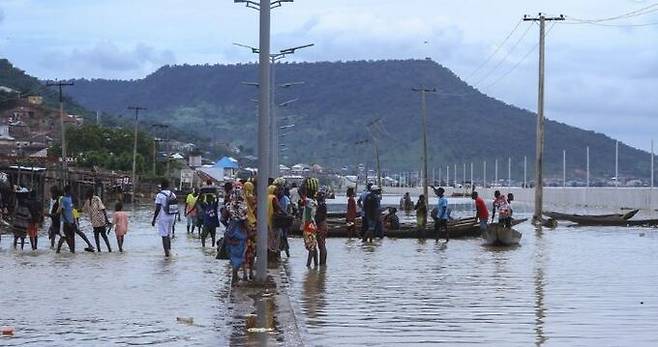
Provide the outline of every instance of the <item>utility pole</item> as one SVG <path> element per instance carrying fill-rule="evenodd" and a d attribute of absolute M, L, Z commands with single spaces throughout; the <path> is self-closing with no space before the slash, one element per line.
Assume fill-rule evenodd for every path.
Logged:
<path fill-rule="evenodd" d="M 423 154 L 422 156 L 423 162 L 423 192 L 425 200 L 425 206 L 429 206 L 428 185 L 428 181 L 427 179 L 428 173 L 427 136 L 427 108 L 426 97 L 428 93 L 436 93 L 436 88 L 429 89 L 422 86 L 419 88 L 412 88 L 412 90 L 421 94 L 422 123 Z M 425 223 L 427 220 L 427 214 L 425 214 Z"/>
<path fill-rule="evenodd" d="M 619 141 L 617 140 L 615 144 L 615 187 L 618 187 L 619 185 Z"/>
<path fill-rule="evenodd" d="M 563 164 L 562 162 L 563 170 L 563 188 L 566 188 L 566 150 L 563 150 Z"/>
<path fill-rule="evenodd" d="M 524 156 L 524 187 L 522 188 L 527 188 L 527 156 Z"/>
<path fill-rule="evenodd" d="M 494 163 L 495 165 L 495 177 L 494 184 L 497 185 L 499 181 L 498 172 L 498 160 L 496 159 Z"/>
<path fill-rule="evenodd" d="M 61 154 L 62 158 L 61 175 L 61 179 L 62 187 L 66 185 L 68 173 L 68 169 L 66 145 L 66 132 L 64 120 L 63 92 L 62 88 L 68 86 L 72 86 L 75 84 L 72 82 L 67 82 L 58 81 L 54 82 L 45 84 L 50 87 L 54 86 L 58 87 L 59 93 L 59 110 L 60 116 L 61 138 Z"/>
<path fill-rule="evenodd" d="M 544 144 L 544 95 L 545 49 L 545 25 L 546 21 L 561 21 L 566 18 L 562 15 L 555 17 L 546 17 L 540 12 L 538 17 L 531 18 L 526 15 L 523 19 L 525 21 L 538 21 L 540 26 L 539 49 L 539 67 L 538 90 L 537 132 L 536 147 L 536 170 L 535 174 L 536 178 L 535 187 L 535 208 L 533 220 L 541 220 L 543 212 L 543 166 Z"/>
<path fill-rule="evenodd" d="M 137 181 L 136 180 L 136 160 L 137 150 L 138 128 L 138 122 L 139 112 L 147 109 L 139 106 L 131 106 L 127 109 L 136 111 L 135 112 L 134 137 L 133 155 L 132 164 L 132 191 L 131 200 L 132 210 L 134 213 L 135 207 L 135 194 Z"/>
<path fill-rule="evenodd" d="M 586 148 L 586 187 L 589 188 L 590 186 L 590 149 L 588 145 Z"/>
<path fill-rule="evenodd" d="M 508 188 L 511 188 L 511 157 L 508 157 Z"/>

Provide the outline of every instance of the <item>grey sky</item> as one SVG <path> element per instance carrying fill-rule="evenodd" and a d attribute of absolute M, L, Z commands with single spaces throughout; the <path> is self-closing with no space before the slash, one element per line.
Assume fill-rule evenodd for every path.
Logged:
<path fill-rule="evenodd" d="M 630 0 L 510 0 L 506 1 L 476 0 L 449 1 L 439 0 L 382 1 L 378 0 L 297 0 L 273 11 L 273 48 L 280 48 L 312 42 L 317 46 L 299 53 L 294 59 L 312 61 L 431 57 L 489 95 L 530 110 L 536 110 L 536 71 L 538 27 L 529 23 L 522 23 L 509 41 L 489 63 L 476 74 L 471 74 L 489 55 L 525 14 L 535 15 L 540 11 L 555 15 L 562 13 L 572 18 L 606 18 L 652 5 L 652 1 Z M 231 43 L 257 44 L 257 12 L 235 4 L 230 0 L 1 0 L 0 5 L 0 55 L 7 57 L 19 67 L 41 78 L 97 77 L 126 79 L 143 77 L 163 64 L 186 63 L 228 63 L 255 61 L 255 56 Z M 560 23 L 553 28 L 547 37 L 547 117 L 569 124 L 608 134 L 638 148 L 648 149 L 650 140 L 658 131 L 658 99 L 654 94 L 658 87 L 658 25 L 639 27 L 614 27 Z M 612 24 L 658 23 L 658 12 L 617 21 Z M 508 50 L 518 40 L 516 50 Z"/>

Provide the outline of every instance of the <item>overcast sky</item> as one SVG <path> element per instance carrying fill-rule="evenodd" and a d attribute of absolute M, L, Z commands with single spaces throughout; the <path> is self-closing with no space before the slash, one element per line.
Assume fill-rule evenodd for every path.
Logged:
<path fill-rule="evenodd" d="M 468 0 L 454 1 L 432 0 L 297 0 L 273 11 L 272 46 L 277 49 L 313 42 L 317 46 L 300 52 L 293 60 L 312 61 L 430 57 L 452 70 L 463 79 L 491 96 L 527 109 L 536 110 L 537 58 L 538 25 L 522 22 L 507 42 L 485 66 L 475 71 L 495 51 L 499 44 L 515 27 L 524 14 L 536 15 L 540 11 L 553 15 L 562 14 L 575 19 L 607 18 L 654 5 L 650 0 Z M 243 48 L 233 46 L 232 41 L 256 46 L 258 42 L 258 13 L 228 0 L 0 0 L 0 56 L 7 57 L 17 66 L 40 78 L 104 78 L 121 79 L 142 78 L 164 64 L 229 63 L 255 61 L 256 57 Z M 655 12 L 600 24 L 631 25 L 654 23 L 647 26 L 608 26 L 562 22 L 552 28 L 547 37 L 546 117 L 572 125 L 605 133 L 633 146 L 648 150 L 650 141 L 658 131 L 658 8 Z"/>

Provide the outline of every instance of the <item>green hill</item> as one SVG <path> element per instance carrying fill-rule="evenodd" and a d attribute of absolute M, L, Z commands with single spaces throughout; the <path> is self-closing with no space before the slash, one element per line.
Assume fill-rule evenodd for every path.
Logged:
<path fill-rule="evenodd" d="M 397 60 L 393 61 L 368 61 L 277 64 L 276 75 L 279 83 L 305 81 L 305 85 L 276 90 L 278 103 L 298 97 L 299 101 L 278 112 L 283 115 L 298 115 L 292 120 L 296 125 L 282 141 L 290 146 L 285 163 L 312 162 L 334 166 L 350 165 L 367 160 L 373 164 L 372 148 L 353 145 L 368 136 L 366 124 L 376 118 L 383 119 L 376 132 L 380 142 L 383 167 L 393 170 L 420 167 L 420 96 L 410 89 L 421 85 L 437 88 L 438 93 L 428 97 L 429 123 L 428 127 L 431 167 L 476 162 L 476 176 L 480 176 L 483 159 L 489 161 L 489 178 L 493 177 L 493 161 L 498 158 L 500 177 L 507 177 L 507 157 L 513 157 L 515 178 L 522 172 L 524 155 L 528 157 L 531 173 L 535 146 L 535 114 L 484 95 L 461 80 L 447 68 L 428 60 Z M 176 127 L 190 138 L 203 142 L 235 143 L 251 149 L 256 147 L 256 104 L 249 100 L 256 97 L 257 90 L 240 82 L 257 80 L 257 64 L 165 66 L 143 79 L 129 81 L 107 80 L 77 80 L 75 86 L 67 90 L 76 101 L 92 109 L 121 114 L 128 105 L 138 104 L 149 108 L 144 117 L 149 121 L 166 122 Z M 602 134 L 583 130 L 553 121 L 546 123 L 546 176 L 561 176 L 562 150 L 567 150 L 569 177 L 584 176 L 586 145 L 591 147 L 591 167 L 593 175 L 610 178 L 614 173 L 614 140 Z M 648 177 L 648 153 L 621 145 L 622 175 Z"/>

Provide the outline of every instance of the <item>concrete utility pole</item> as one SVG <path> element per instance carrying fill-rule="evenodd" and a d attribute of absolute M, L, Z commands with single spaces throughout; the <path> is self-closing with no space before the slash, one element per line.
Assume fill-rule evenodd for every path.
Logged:
<path fill-rule="evenodd" d="M 498 160 L 496 159 L 494 163 L 495 165 L 495 176 L 494 183 L 496 186 L 499 182 L 498 171 Z"/>
<path fill-rule="evenodd" d="M 422 123 L 423 154 L 422 156 L 423 162 L 423 192 L 425 200 L 425 205 L 429 207 L 428 200 L 429 202 L 427 177 L 428 171 L 427 137 L 427 108 L 426 97 L 428 93 L 436 93 L 436 88 L 429 89 L 422 86 L 419 88 L 412 88 L 412 90 L 421 94 Z M 425 218 L 427 221 L 427 214 L 425 214 Z"/>
<path fill-rule="evenodd" d="M 538 17 L 532 18 L 525 15 L 523 21 L 538 21 L 540 26 L 539 49 L 539 67 L 538 90 L 537 134 L 536 147 L 536 170 L 535 175 L 536 179 L 535 186 L 535 208 L 533 220 L 541 220 L 543 211 L 543 166 L 544 144 L 544 89 L 545 55 L 545 21 L 560 21 L 566 18 L 562 15 L 555 17 L 546 17 L 540 12 Z"/>
<path fill-rule="evenodd" d="M 619 141 L 616 141 L 615 146 L 615 187 L 618 187 L 619 185 Z"/>
<path fill-rule="evenodd" d="M 511 188 L 512 183 L 511 182 L 511 158 L 508 157 L 508 188 Z"/>
<path fill-rule="evenodd" d="M 68 169 L 66 145 L 66 132 L 64 120 L 63 91 L 63 87 L 69 86 L 73 86 L 75 84 L 72 82 L 67 82 L 58 81 L 46 83 L 46 86 L 54 86 L 58 87 L 59 93 L 59 110 L 60 116 L 61 138 L 61 154 L 62 158 L 61 175 L 61 179 L 62 187 L 66 185 L 68 173 Z"/>
<path fill-rule="evenodd" d="M 276 105 L 276 80 L 275 75 L 277 62 L 285 58 L 286 56 L 294 54 L 298 50 L 314 46 L 314 43 L 304 45 L 281 50 L 277 53 L 273 53 L 269 54 L 270 60 L 270 87 L 270 126 L 269 126 L 272 155 L 270 161 L 270 172 L 272 177 L 278 177 L 280 173 L 279 131 L 278 118 L 277 111 L 278 107 L 285 107 L 294 102 L 298 101 L 298 98 L 290 100 L 280 104 Z M 247 48 L 256 54 L 260 54 L 260 49 L 255 47 L 239 43 L 232 43 L 236 46 Z M 304 82 L 291 82 L 278 85 L 282 88 L 289 88 L 293 86 L 305 84 Z M 259 87 L 261 83 L 249 83 L 243 82 L 243 84 Z M 291 1 L 282 1 L 285 2 L 293 2 Z M 280 5 L 273 7 L 279 7 Z"/>
<path fill-rule="evenodd" d="M 566 188 L 566 150 L 563 150 L 563 164 L 562 162 L 563 170 L 563 188 Z"/>
<path fill-rule="evenodd" d="M 527 156 L 524 156 L 524 187 L 522 188 L 527 188 Z"/>
<path fill-rule="evenodd" d="M 590 149 L 588 145 L 586 148 L 586 187 L 589 188 L 590 186 Z"/>
<path fill-rule="evenodd" d="M 157 145 L 158 141 L 159 140 L 154 137 L 153 150 L 153 167 L 152 165 L 153 176 L 157 176 L 157 151 L 158 147 Z M 161 129 L 159 130 L 165 129 L 165 138 L 168 138 L 168 130 L 169 126 L 165 124 L 157 123 L 151 125 L 154 128 Z M 162 139 L 163 138 L 160 138 L 160 143 Z"/>
<path fill-rule="evenodd" d="M 134 136 L 133 156 L 132 163 L 132 189 L 131 202 L 133 213 L 135 209 L 135 194 L 137 181 L 136 180 L 136 160 L 137 150 L 138 128 L 138 122 L 139 112 L 147 109 L 139 106 L 131 106 L 127 109 L 135 111 Z"/>
<path fill-rule="evenodd" d="M 270 127 L 271 89 L 270 30 L 270 20 L 271 8 L 280 7 L 283 2 L 293 2 L 293 0 L 262 0 L 258 2 L 250 0 L 234 0 L 235 3 L 243 3 L 249 8 L 259 10 L 259 47 L 258 51 L 259 57 L 259 96 L 258 143 L 258 180 L 262 183 L 266 183 L 270 175 L 270 159 L 271 131 Z M 268 217 L 267 213 L 268 197 L 266 184 L 257 184 L 257 250 L 256 281 L 262 285 L 266 282 L 267 270 Z"/>

